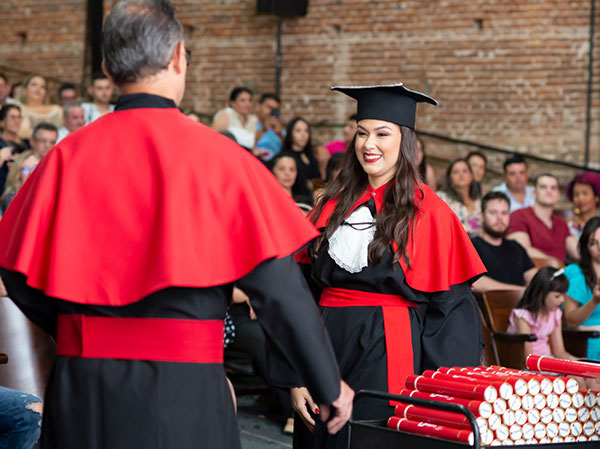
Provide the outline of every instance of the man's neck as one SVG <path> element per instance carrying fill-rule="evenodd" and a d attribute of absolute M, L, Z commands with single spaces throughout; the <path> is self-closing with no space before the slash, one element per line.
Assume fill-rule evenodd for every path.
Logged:
<path fill-rule="evenodd" d="M 493 237 L 484 231 L 482 229 L 479 236 L 486 242 L 491 245 L 496 246 L 500 246 L 502 243 L 503 238 L 501 237 L 495 238 L 497 237 Z"/>
<path fill-rule="evenodd" d="M 141 82 L 139 83 L 135 83 L 119 86 L 122 95 L 141 93 L 151 94 L 164 97 L 173 100 L 178 106 L 179 100 L 173 89 L 168 83 L 162 82 Z"/>
<path fill-rule="evenodd" d="M 18 140 L 18 135 L 17 133 L 13 133 L 8 130 L 4 130 L 2 133 L 2 138 L 5 140 L 13 142 L 17 142 L 19 139 Z"/>
<path fill-rule="evenodd" d="M 545 221 L 550 221 L 552 220 L 553 208 L 552 206 L 544 206 L 536 202 L 533 207 L 534 212 L 536 216 Z"/>
<path fill-rule="evenodd" d="M 101 112 L 105 113 L 109 111 L 109 109 L 110 103 L 103 103 L 96 101 L 93 102 Z"/>

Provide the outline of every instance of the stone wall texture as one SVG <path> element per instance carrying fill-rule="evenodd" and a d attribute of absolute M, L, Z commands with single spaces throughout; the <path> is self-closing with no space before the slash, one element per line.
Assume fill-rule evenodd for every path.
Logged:
<path fill-rule="evenodd" d="M 354 109 L 353 102 L 328 90 L 331 85 L 405 82 L 407 86 L 428 93 L 440 101 L 439 107 L 420 106 L 417 129 L 462 139 L 576 163 L 583 163 L 585 140 L 591 0 L 310 0 L 306 17 L 282 19 L 282 117 L 287 120 L 299 114 L 313 122 L 316 140 L 323 141 L 341 136 L 341 127 L 322 125 L 326 123 L 341 124 Z M 274 90 L 277 17 L 256 14 L 256 0 L 175 0 L 193 57 L 183 106 L 208 115 L 225 105 L 231 87 L 244 84 L 258 93 Z M 81 83 L 86 73 L 86 0 L 3 0 L 0 4 L 0 65 L 16 81 L 31 70 L 62 80 Z M 600 168 L 600 4 L 596 12 L 590 158 L 594 167 Z M 428 138 L 428 154 L 447 159 L 464 154 L 468 148 Z M 107 11 L 115 1 L 103 0 Z M 492 156 L 492 161 L 504 159 L 504 155 Z"/>

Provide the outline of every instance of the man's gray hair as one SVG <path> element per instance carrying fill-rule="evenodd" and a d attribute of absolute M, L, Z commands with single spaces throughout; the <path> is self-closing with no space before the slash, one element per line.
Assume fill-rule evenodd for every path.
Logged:
<path fill-rule="evenodd" d="M 167 67 L 178 42 L 183 40 L 183 33 L 181 24 L 175 16 L 175 7 L 167 0 L 123 0 L 116 4 L 111 10 L 104 23 L 102 38 L 102 48 L 105 64 L 108 71 L 117 85 L 138 82 L 147 77 L 155 74 Z"/>
<path fill-rule="evenodd" d="M 63 116 L 67 116 L 70 109 L 75 108 L 82 108 L 82 104 L 79 102 L 70 102 L 72 103 L 68 103 L 63 106 Z"/>

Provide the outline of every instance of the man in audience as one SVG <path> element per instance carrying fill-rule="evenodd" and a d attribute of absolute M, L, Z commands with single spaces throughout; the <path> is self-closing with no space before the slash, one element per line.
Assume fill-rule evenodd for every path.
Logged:
<path fill-rule="evenodd" d="M 56 338 L 56 360 L 46 388 L 42 448 L 191 448 L 237 449 L 240 445 L 235 409 L 223 367 L 223 322 L 234 282 L 245 291 L 273 350 L 310 391 L 328 431 L 336 434 L 350 418 L 354 393 L 341 378 L 333 348 L 317 307 L 292 254 L 319 233 L 257 159 L 220 134 L 185 117 L 178 107 L 184 95 L 189 54 L 185 47 L 183 29 L 170 2 L 163 0 L 127 0 L 116 3 L 106 18 L 102 32 L 103 68 L 122 91 L 114 112 L 90 124 L 49 152 L 0 221 L 0 271 L 10 297 L 30 319 Z"/>
<path fill-rule="evenodd" d="M 58 135 L 58 129 L 52 124 L 43 122 L 39 124 L 34 128 L 30 142 L 32 151 L 42 158 L 46 155 L 51 148 L 57 143 Z"/>
<path fill-rule="evenodd" d="M 343 140 L 333 141 L 326 144 L 325 147 L 329 152 L 332 155 L 338 152 L 347 150 L 348 145 L 356 133 L 357 125 L 356 114 L 352 114 L 348 119 L 345 126 L 343 130 Z"/>
<path fill-rule="evenodd" d="M 257 126 L 256 141 L 255 149 L 253 152 L 256 156 L 264 160 L 269 160 L 280 151 L 283 143 L 283 127 L 280 118 L 280 99 L 275 93 L 264 93 L 260 98 L 256 111 L 259 122 Z"/>
<path fill-rule="evenodd" d="M 9 96 L 11 90 L 11 86 L 6 75 L 0 72 L 0 107 L 9 104 L 14 104 L 17 102 Z"/>
<path fill-rule="evenodd" d="M 511 214 L 507 238 L 517 241 L 524 247 L 531 258 L 547 258 L 550 265 L 558 267 L 564 265 L 567 254 L 571 261 L 579 260 L 577 245 L 577 240 L 570 234 L 567 223 L 553 211 L 560 198 L 558 179 L 552 174 L 543 174 L 536 177 L 534 190 L 535 202 L 534 206 L 521 209 L 516 211 Z"/>
<path fill-rule="evenodd" d="M 525 159 L 519 155 L 515 155 L 506 159 L 504 163 L 504 169 L 503 178 L 505 182 L 492 190 L 502 192 L 506 194 L 510 201 L 510 212 L 526 207 L 533 206 L 535 201 L 533 194 L 534 188 L 527 185 L 527 182 L 529 174 L 527 165 Z"/>
<path fill-rule="evenodd" d="M 71 103 L 79 103 L 79 96 L 77 93 L 75 86 L 71 83 L 63 83 L 58 90 L 58 101 L 60 105 L 64 106 Z"/>
<path fill-rule="evenodd" d="M 92 102 L 87 102 L 81 103 L 84 110 L 85 123 L 90 123 L 105 114 L 114 110 L 114 106 L 110 103 L 113 93 L 113 85 L 106 75 L 103 73 L 95 73 L 92 78 L 92 83 L 88 89 L 88 93 L 92 99 Z"/>
<path fill-rule="evenodd" d="M 67 135 L 84 126 L 85 124 L 84 112 L 81 104 L 77 103 L 73 103 L 69 104 L 66 104 L 63 109 L 63 126 L 58 129 L 58 136 L 57 143 L 64 139 Z"/>
<path fill-rule="evenodd" d="M 507 196 L 501 192 L 490 192 L 483 197 L 481 204 L 482 210 L 482 224 L 480 235 L 472 239 L 474 245 L 487 269 L 487 273 L 476 281 L 472 286 L 475 292 L 483 293 L 488 290 L 523 290 L 537 271 L 523 247 L 515 241 L 504 239 L 509 226 L 510 212 L 510 202 Z"/>

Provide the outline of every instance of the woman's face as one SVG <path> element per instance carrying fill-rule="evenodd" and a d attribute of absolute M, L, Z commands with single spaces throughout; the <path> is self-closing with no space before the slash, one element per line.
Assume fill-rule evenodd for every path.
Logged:
<path fill-rule="evenodd" d="M 580 213 L 587 213 L 591 211 L 595 211 L 598 206 L 598 202 L 599 198 L 595 194 L 594 190 L 590 185 L 586 184 L 579 183 L 575 183 L 573 187 L 573 202 L 576 208 L 580 210 Z"/>
<path fill-rule="evenodd" d="M 543 305 L 548 312 L 552 312 L 556 310 L 561 307 L 564 302 L 565 297 L 564 293 L 559 292 L 555 291 L 550 291 L 546 296 L 544 300 L 544 304 Z"/>
<path fill-rule="evenodd" d="M 588 243 L 588 249 L 590 253 L 590 257 L 595 263 L 600 263 L 600 227 L 591 234 Z"/>
<path fill-rule="evenodd" d="M 298 120 L 294 125 L 292 129 L 292 149 L 296 151 L 301 151 L 305 148 L 308 143 L 310 137 L 310 133 L 308 124 L 302 120 Z"/>
<path fill-rule="evenodd" d="M 400 146 L 402 139 L 402 134 L 399 126 L 393 123 L 380 120 L 368 119 L 358 121 L 355 145 L 355 153 L 358 160 L 368 177 L 370 183 L 373 188 L 377 188 L 383 185 L 392 179 L 396 173 L 400 150 Z"/>
<path fill-rule="evenodd" d="M 484 159 L 477 155 L 473 155 L 468 159 L 468 163 L 471 169 L 473 177 L 476 182 L 481 182 L 484 176 L 486 168 L 486 163 Z"/>
<path fill-rule="evenodd" d="M 16 108 L 10 108 L 5 118 L 1 123 L 2 128 L 11 133 L 14 134 L 18 133 L 19 129 L 20 129 L 22 120 L 22 116 L 20 110 Z"/>
<path fill-rule="evenodd" d="M 39 103 L 43 102 L 46 95 L 46 82 L 43 77 L 35 76 L 30 80 L 25 89 L 26 101 L 28 103 Z"/>
<path fill-rule="evenodd" d="M 296 163 L 294 159 L 290 157 L 283 157 L 278 159 L 273 169 L 273 173 L 276 178 L 280 183 L 286 190 L 290 190 L 294 184 L 296 180 L 297 174 L 297 170 Z"/>
<path fill-rule="evenodd" d="M 24 160 L 22 166 L 20 175 L 21 183 L 24 183 L 36 167 L 39 161 L 37 157 L 33 155 L 31 155 Z"/>
<path fill-rule="evenodd" d="M 249 93 L 245 92 L 241 92 L 236 98 L 236 99 L 231 102 L 231 107 L 239 114 L 245 117 L 251 114 L 252 110 L 252 97 Z"/>
<path fill-rule="evenodd" d="M 468 187 L 471 183 L 473 179 L 469 166 L 466 162 L 462 161 L 455 163 L 451 170 L 450 175 L 450 182 L 454 188 L 464 188 Z"/>

